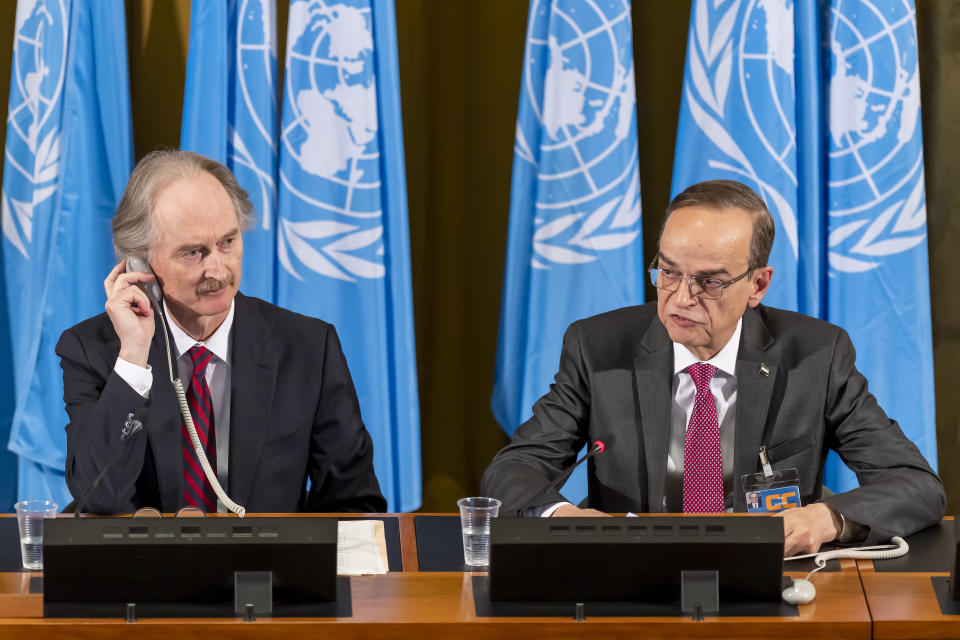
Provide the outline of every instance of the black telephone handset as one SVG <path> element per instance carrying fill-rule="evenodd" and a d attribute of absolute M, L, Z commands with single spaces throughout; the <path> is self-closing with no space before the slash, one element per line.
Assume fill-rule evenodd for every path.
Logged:
<path fill-rule="evenodd" d="M 145 293 L 153 306 L 159 311 L 162 305 L 162 296 L 161 289 L 155 277 L 154 280 L 147 282 L 138 282 L 134 284 Z M 153 275 L 153 272 L 149 265 L 142 258 L 135 256 L 128 256 L 126 259 L 126 272 L 139 272 Z"/>

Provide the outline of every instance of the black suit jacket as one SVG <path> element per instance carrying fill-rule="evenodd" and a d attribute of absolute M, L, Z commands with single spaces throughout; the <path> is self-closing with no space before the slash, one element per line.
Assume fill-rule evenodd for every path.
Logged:
<path fill-rule="evenodd" d="M 820 499 L 824 461 L 829 449 L 834 449 L 858 477 L 861 487 L 823 500 L 849 519 L 870 527 L 869 540 L 884 540 L 894 535 L 906 535 L 938 521 L 944 514 L 945 496 L 939 480 L 915 446 L 878 405 L 855 366 L 855 352 L 847 334 L 838 327 L 810 317 L 762 306 L 744 313 L 736 371 L 737 380 L 734 511 L 746 511 L 746 499 L 740 483 L 741 475 L 760 472 L 759 447 L 765 444 L 774 469 L 799 468 L 803 505 Z M 565 334 L 559 370 L 549 392 L 535 404 L 532 418 L 518 428 L 510 444 L 497 454 L 483 477 L 482 494 L 502 498 L 506 514 L 514 513 L 572 462 L 586 441 L 603 440 L 608 449 L 588 463 L 589 505 L 610 512 L 663 512 L 672 400 L 673 347 L 656 311 L 656 303 L 618 310 L 573 323 Z M 553 490 L 535 501 L 533 508 L 564 500 Z"/>
<path fill-rule="evenodd" d="M 362 422 L 356 394 L 334 326 L 237 293 L 231 338 L 231 402 L 228 495 L 250 512 L 345 511 L 381 512 L 387 507 L 373 469 L 371 439 Z M 67 428 L 66 482 L 73 495 L 78 498 L 120 444 L 121 429 L 128 414 L 146 405 L 151 409 L 145 432 L 136 436 L 85 503 L 85 510 L 102 514 L 126 513 L 148 505 L 170 512 L 182 506 L 183 459 L 180 412 L 169 374 L 160 316 L 149 356 L 154 382 L 146 400 L 113 371 L 121 344 L 106 313 L 66 330 L 55 347 L 63 368 L 65 402 L 70 421 Z M 310 477 L 309 495 L 304 487 Z"/>

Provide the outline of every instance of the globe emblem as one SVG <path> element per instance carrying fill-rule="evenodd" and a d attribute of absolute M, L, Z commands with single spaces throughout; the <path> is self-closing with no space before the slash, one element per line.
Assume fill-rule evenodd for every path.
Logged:
<path fill-rule="evenodd" d="M 367 2 L 303 0 L 291 3 L 284 99 L 284 127 L 281 138 L 286 157 L 281 159 L 281 188 L 299 201 L 298 213 L 281 219 L 280 261 L 294 276 L 301 277 L 287 255 L 284 240 L 296 256 L 316 273 L 344 280 L 383 277 L 381 182 L 376 91 L 370 9 Z M 318 248 L 309 242 L 320 239 L 326 244 Z"/>
<path fill-rule="evenodd" d="M 272 136 L 268 130 L 268 120 L 272 117 L 266 101 L 254 99 L 265 92 L 269 96 L 273 89 L 272 72 L 276 55 L 276 43 L 273 36 L 274 20 L 272 3 L 262 0 L 242 0 L 238 13 L 241 17 L 238 31 L 237 56 L 241 66 L 239 81 L 241 91 L 248 112 L 260 136 L 268 143 L 272 143 Z"/>
<path fill-rule="evenodd" d="M 777 171 L 784 173 L 795 187 L 797 180 L 795 172 L 796 156 L 795 133 L 794 44 L 794 19 L 792 3 L 788 4 L 787 0 L 753 0 L 745 12 L 740 39 L 739 71 L 744 107 L 754 132 L 769 156 L 768 161 L 775 163 Z M 756 109 L 753 105 L 762 105 L 762 109 Z"/>
<path fill-rule="evenodd" d="M 534 267 L 547 268 L 547 262 L 574 264 L 596 260 L 598 251 L 620 248 L 630 243 L 640 231 L 635 224 L 639 218 L 634 80 L 632 58 L 630 7 L 625 1 L 598 4 L 587 0 L 558 2 L 538 0 L 531 11 L 524 74 L 524 96 L 535 116 L 535 121 L 520 124 L 517 132 L 516 155 L 537 166 L 536 223 L 540 225 L 534 235 Z M 545 39 L 533 34 L 548 34 Z"/>
<path fill-rule="evenodd" d="M 56 191 L 59 172 L 59 114 L 62 109 L 62 94 L 64 85 L 67 44 L 67 13 L 63 0 L 27 0 L 18 2 L 15 29 L 14 57 L 11 83 L 6 144 L 7 168 L 2 203 L 3 234 L 26 258 L 32 235 L 34 209 Z"/>
<path fill-rule="evenodd" d="M 236 43 L 236 59 L 239 65 L 238 83 L 244 108 L 243 114 L 236 114 L 236 124 L 230 133 L 229 150 L 232 168 L 240 183 L 246 186 L 263 229 L 270 229 L 275 189 L 270 163 L 258 164 L 258 160 L 275 157 L 274 138 L 276 128 L 273 111 L 274 77 L 276 54 L 276 43 L 274 35 L 273 3 L 265 0 L 243 0 L 239 7 L 238 39 Z"/>
<path fill-rule="evenodd" d="M 883 10 L 866 0 L 846 0 L 831 11 L 829 139 L 830 171 L 828 190 L 830 229 L 828 240 L 830 266 L 838 272 L 865 272 L 879 267 L 887 257 L 910 250 L 924 241 L 926 218 L 921 131 L 919 124 L 920 99 L 915 14 L 909 3 L 884 3 Z"/>
<path fill-rule="evenodd" d="M 67 27 L 65 19 L 65 8 L 62 2 L 46 2 L 34 0 L 20 3 L 17 12 L 16 24 L 14 74 L 16 105 L 11 101 L 10 123 L 14 132 L 26 142 L 30 151 L 35 153 L 41 141 L 41 135 L 56 107 L 63 88 L 65 67 L 64 63 L 67 44 Z"/>
<path fill-rule="evenodd" d="M 838 210 L 832 208 L 832 215 L 844 216 L 880 206 L 909 181 L 916 182 L 922 171 L 919 119 L 920 103 L 915 16 L 908 4 L 885 3 L 883 12 L 869 1 L 844 1 L 831 11 L 832 46 L 829 53 L 830 73 L 830 159 L 836 169 L 830 182 L 831 200 L 848 204 Z"/>
<path fill-rule="evenodd" d="M 925 218 L 922 157 L 919 122 L 919 79 L 916 52 L 915 14 L 908 3 L 885 3 L 882 11 L 868 0 L 845 0 L 831 8 L 823 55 L 829 66 L 824 99 L 829 106 L 827 143 L 829 156 L 828 197 L 829 222 L 828 255 L 830 266 L 839 272 L 863 272 L 880 266 L 882 257 L 905 251 L 922 242 Z M 746 10 L 740 40 L 739 73 L 745 108 L 755 135 L 766 150 L 766 161 L 796 187 L 796 155 L 793 3 L 783 0 L 753 0 Z"/>

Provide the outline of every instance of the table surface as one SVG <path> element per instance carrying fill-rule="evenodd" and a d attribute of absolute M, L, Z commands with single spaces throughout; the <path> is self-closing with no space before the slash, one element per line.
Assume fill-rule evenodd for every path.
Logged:
<path fill-rule="evenodd" d="M 177 619 L 140 619 L 132 624 L 118 619 L 43 619 L 42 595 L 29 593 L 29 578 L 43 574 L 26 572 L 0 572 L 0 638 L 17 637 L 128 638 L 133 631 L 129 626 L 134 623 L 138 640 L 173 636 L 174 632 L 190 636 L 213 633 L 218 637 L 308 638 L 323 633 L 325 637 L 352 638 L 448 637 L 473 638 L 514 637 L 534 638 L 595 637 L 636 637 L 641 627 L 644 638 L 694 638 L 717 637 L 740 638 L 871 638 L 871 617 L 861 583 L 861 573 L 855 561 L 845 559 L 837 572 L 819 572 L 813 579 L 819 593 L 816 602 L 800 606 L 797 617 L 708 617 L 700 623 L 684 617 L 588 617 L 586 621 L 551 617 L 477 618 L 474 607 L 472 577 L 483 573 L 455 571 L 419 571 L 414 514 L 397 514 L 403 571 L 351 579 L 353 615 L 347 618 L 274 619 L 262 618 L 250 623 L 235 618 Z M 790 577 L 802 577 L 804 573 L 789 572 Z"/>
<path fill-rule="evenodd" d="M 960 615 L 943 615 L 934 590 L 931 577 L 949 577 L 949 568 L 954 556 L 955 541 L 952 517 L 948 517 L 937 526 L 918 533 L 908 539 L 912 544 L 911 553 L 897 560 L 858 560 L 857 564 L 865 594 L 873 618 L 873 637 L 887 639 L 930 638 L 960 638 Z"/>

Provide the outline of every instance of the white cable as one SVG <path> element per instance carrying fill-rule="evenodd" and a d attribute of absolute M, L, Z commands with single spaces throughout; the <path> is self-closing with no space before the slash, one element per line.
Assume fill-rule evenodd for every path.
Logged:
<path fill-rule="evenodd" d="M 211 467 L 198 436 L 196 430 L 181 381 L 178 377 L 173 383 L 184 421 L 196 454 L 206 477 L 217 496 L 227 509 L 235 513 L 240 517 L 245 517 L 245 508 L 232 501 L 222 488 Z"/>
<path fill-rule="evenodd" d="M 878 545 L 848 549 L 848 551 L 861 551 L 865 552 L 868 551 L 891 550 L 897 549 L 899 548 L 897 544 L 885 544 L 883 545 Z M 784 562 L 810 558 L 814 558 L 828 552 L 817 552 L 815 553 L 791 556 L 784 558 Z"/>
<path fill-rule="evenodd" d="M 241 518 L 245 516 L 245 508 L 231 500 L 222 488 L 210 465 L 196 431 L 191 412 L 185 394 L 181 380 L 173 377 L 172 359 L 169 340 L 167 333 L 165 318 L 161 310 L 161 305 L 156 301 L 150 300 L 156 312 L 160 314 L 167 354 L 169 374 L 180 406 L 180 410 L 194 449 L 203 471 L 212 488 L 219 499 L 229 511 L 233 512 Z"/>
<path fill-rule="evenodd" d="M 809 580 L 813 574 L 825 568 L 828 561 L 834 559 L 890 559 L 902 556 L 909 552 L 909 545 L 903 538 L 895 536 L 891 538 L 893 545 L 883 545 L 845 549 L 840 549 L 824 552 L 789 557 L 783 560 L 786 561 L 802 559 L 811 557 L 815 558 L 816 567 L 808 573 L 805 579 Z"/>

